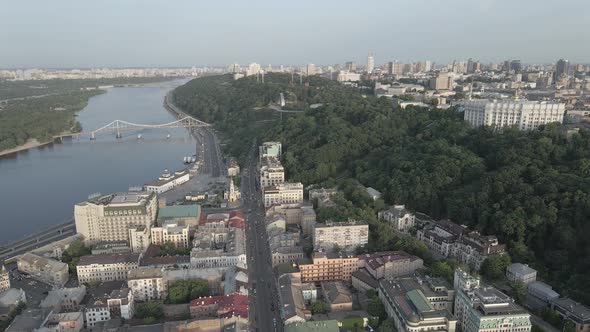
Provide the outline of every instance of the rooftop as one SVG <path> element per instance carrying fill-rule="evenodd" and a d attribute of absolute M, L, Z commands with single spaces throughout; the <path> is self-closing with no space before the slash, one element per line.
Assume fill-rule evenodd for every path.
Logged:
<path fill-rule="evenodd" d="M 324 321 L 316 321 L 302 322 L 298 322 L 291 324 L 285 326 L 284 331 L 287 332 L 338 332 L 339 330 L 338 321 L 334 320 L 328 320 Z"/>
<path fill-rule="evenodd" d="M 87 203 L 90 203 L 98 205 L 110 206 L 114 206 L 145 205 L 149 199 L 155 197 L 155 193 L 145 192 L 120 192 L 107 195 L 90 198 L 87 202 L 78 203 L 78 205 L 83 205 Z"/>
<path fill-rule="evenodd" d="M 79 287 L 71 288 L 67 288 L 57 289 L 49 291 L 47 297 L 41 302 L 40 307 L 45 308 L 51 308 L 62 303 L 64 299 L 73 298 L 79 298 L 81 301 L 86 294 L 86 286 L 82 285 Z"/>
<path fill-rule="evenodd" d="M 30 265 L 34 266 L 38 269 L 58 271 L 60 270 L 67 269 L 68 265 L 64 263 L 55 260 L 40 256 L 27 252 L 18 258 L 19 261 L 22 261 Z"/>
<path fill-rule="evenodd" d="M 527 265 L 519 263 L 512 263 L 508 268 L 511 272 L 516 273 L 522 275 L 526 275 L 536 273 L 537 271 L 531 268 Z"/>
<path fill-rule="evenodd" d="M 162 278 L 163 274 L 162 269 L 158 268 L 140 268 L 138 269 L 134 269 L 129 271 L 128 278 L 128 280 L 137 279 L 161 278 Z"/>
<path fill-rule="evenodd" d="M 190 217 L 195 218 L 199 218 L 201 211 L 200 205 L 193 204 L 195 205 L 181 205 L 167 206 L 159 208 L 158 213 L 158 220 L 170 218 L 188 218 Z"/>
<path fill-rule="evenodd" d="M 587 324 L 590 323 L 590 308 L 569 298 L 559 298 L 561 299 L 556 299 L 551 302 L 555 307 L 559 307 L 563 311 L 567 312 L 571 315 L 575 317 L 577 321 L 581 321 Z"/>
<path fill-rule="evenodd" d="M 126 254 L 110 254 L 92 255 L 82 256 L 78 262 L 78 266 L 82 266 L 96 264 L 105 264 L 128 263 L 138 263 L 139 259 L 139 254 L 131 253 Z"/>

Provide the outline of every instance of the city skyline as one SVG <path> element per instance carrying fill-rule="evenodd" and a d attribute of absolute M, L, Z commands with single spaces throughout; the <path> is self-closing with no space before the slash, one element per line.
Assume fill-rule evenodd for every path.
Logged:
<path fill-rule="evenodd" d="M 586 55 L 590 53 L 590 45 L 581 43 L 575 31 L 583 31 L 590 9 L 590 4 L 577 0 L 539 5 L 530 0 L 515 3 L 504 0 L 487 0 L 474 3 L 464 0 L 454 0 L 442 2 L 412 1 L 363 3 L 350 1 L 315 3 L 308 1 L 289 3 L 224 1 L 212 3 L 182 3 L 175 6 L 159 1 L 142 1 L 82 3 L 72 1 L 42 2 L 33 0 L 7 3 L 0 20 L 0 35 L 4 48 L 0 68 L 64 68 L 224 66 L 230 63 L 293 64 L 315 63 L 325 65 L 350 61 L 363 64 L 369 51 L 374 55 L 376 65 L 392 61 L 430 60 L 439 64 L 473 57 L 485 63 L 517 58 L 527 63 L 553 63 L 560 58 L 567 58 L 573 63 L 587 63 Z M 550 24 L 530 24 L 533 22 L 554 22 Z M 578 8 L 574 12 L 562 8 Z"/>

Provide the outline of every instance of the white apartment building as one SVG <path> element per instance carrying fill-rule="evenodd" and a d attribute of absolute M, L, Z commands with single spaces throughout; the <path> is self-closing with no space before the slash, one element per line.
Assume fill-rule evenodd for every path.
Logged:
<path fill-rule="evenodd" d="M 394 231 L 403 233 L 407 233 L 415 224 L 415 218 L 414 214 L 407 210 L 406 210 L 404 205 L 395 205 L 386 210 L 378 212 L 378 218 L 389 223 Z"/>
<path fill-rule="evenodd" d="M 457 319 L 457 324 L 460 331 L 465 332 L 530 332 L 532 327 L 530 319 L 530 314 L 525 310 L 516 304 L 512 298 L 493 287 L 484 287 L 479 284 L 479 280 L 474 278 L 460 269 L 455 270 L 454 282 L 456 293 L 454 312 Z"/>
<path fill-rule="evenodd" d="M 358 82 L 360 79 L 361 74 L 348 71 L 340 71 L 337 76 L 337 81 L 340 82 Z"/>
<path fill-rule="evenodd" d="M 151 242 L 150 237 L 150 232 L 148 228 L 144 226 L 138 226 L 129 229 L 129 244 L 132 252 L 137 253 L 143 253 L 149 246 Z M 115 242 L 110 242 L 113 243 Z"/>
<path fill-rule="evenodd" d="M 168 286 L 163 274 L 162 269 L 158 268 L 138 268 L 140 269 L 129 270 L 127 285 L 132 292 L 135 299 L 139 301 L 158 300 L 166 298 Z"/>
<path fill-rule="evenodd" d="M 154 192 L 158 194 L 166 192 L 181 184 L 188 182 L 190 178 L 190 173 L 186 170 L 182 170 L 171 173 L 168 169 L 164 169 L 163 173 L 158 178 L 158 179 L 144 186 L 144 190 L 150 192 Z"/>
<path fill-rule="evenodd" d="M 85 316 L 86 324 L 88 328 L 92 329 L 97 323 L 110 320 L 111 316 L 110 311 L 106 302 L 106 299 L 100 299 L 95 301 L 88 304 L 85 310 Z"/>
<path fill-rule="evenodd" d="M 177 222 L 173 220 L 168 220 L 163 223 L 161 227 L 151 227 L 151 240 L 153 244 L 157 245 L 161 245 L 168 242 L 172 243 L 176 247 L 185 248 L 189 247 L 189 225 L 182 226 L 182 225 L 179 226 Z"/>
<path fill-rule="evenodd" d="M 129 288 L 114 289 L 107 300 L 107 305 L 111 314 L 111 317 L 120 317 L 127 320 L 133 318 L 134 314 L 134 298 L 133 294 Z"/>
<path fill-rule="evenodd" d="M 264 206 L 268 208 L 269 207 L 276 204 L 282 204 L 299 203 L 303 202 L 303 183 L 283 183 L 273 186 L 269 186 L 264 188 L 263 198 L 264 200 Z"/>
<path fill-rule="evenodd" d="M 368 243 L 369 227 L 367 223 L 363 221 L 358 221 L 350 220 L 346 222 L 331 222 L 329 221 L 323 224 L 316 224 L 313 237 L 314 250 L 320 250 L 331 251 L 336 245 L 346 251 L 351 251 L 359 247 L 363 247 Z"/>
<path fill-rule="evenodd" d="M 82 256 L 77 266 L 77 272 L 79 283 L 90 282 L 100 282 L 122 280 L 127 280 L 129 271 L 138 268 L 140 255 L 138 254 L 109 254 L 105 255 L 94 255 Z"/>
<path fill-rule="evenodd" d="M 517 100 L 494 100 L 481 99 L 462 102 L 460 105 L 464 112 L 464 120 L 468 122 L 474 127 L 487 126 L 499 128 L 515 126 L 522 130 L 532 130 L 537 128 L 538 126 L 554 122 L 562 123 L 565 111 L 565 104 L 556 102 Z"/>
<path fill-rule="evenodd" d="M 0 274 L 0 292 L 3 292 L 11 288 L 10 279 L 9 274 L 4 265 L 2 265 L 2 268 Z"/>
<path fill-rule="evenodd" d="M 261 159 L 260 174 L 260 178 L 259 182 L 262 189 L 263 188 L 269 186 L 281 184 L 285 182 L 284 168 L 281 164 L 280 160 L 276 157 L 268 156 Z"/>
<path fill-rule="evenodd" d="M 531 283 L 536 281 L 537 271 L 531 268 L 527 265 L 520 263 L 513 263 L 507 267 L 506 276 L 508 280 L 513 281 L 519 281 L 527 285 Z"/>
<path fill-rule="evenodd" d="M 156 219 L 157 209 L 157 198 L 155 193 L 151 192 L 130 192 L 128 193 L 118 193 L 92 198 L 85 202 L 76 204 L 74 208 L 74 214 L 77 233 L 82 234 L 88 243 L 123 241 L 130 241 L 128 229 L 140 226 L 144 226 L 149 230 Z"/>

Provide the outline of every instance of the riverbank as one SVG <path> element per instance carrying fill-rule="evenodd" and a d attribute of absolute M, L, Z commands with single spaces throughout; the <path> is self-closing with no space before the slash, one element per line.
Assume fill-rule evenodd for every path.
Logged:
<path fill-rule="evenodd" d="M 34 148 L 39 147 L 53 143 L 53 139 L 52 141 L 44 142 L 40 142 L 36 139 L 29 139 L 27 142 L 14 148 L 4 150 L 0 151 L 0 156 L 2 156 L 7 155 Z"/>

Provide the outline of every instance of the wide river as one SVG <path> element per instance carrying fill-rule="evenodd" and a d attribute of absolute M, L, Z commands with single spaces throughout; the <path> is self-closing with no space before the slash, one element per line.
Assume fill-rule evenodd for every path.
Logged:
<path fill-rule="evenodd" d="M 140 186 L 158 177 L 164 168 L 175 170 L 183 168 L 182 157 L 195 154 L 195 141 L 183 127 L 171 129 L 145 130 L 138 132 L 122 132 L 122 139 L 116 139 L 114 134 L 103 134 L 93 141 L 88 138 L 73 139 L 0 157 L 0 244 L 4 243 L 41 230 L 72 218 L 74 204 L 85 200 L 93 193 L 108 193 L 127 190 L 132 186 Z M 139 87 L 111 88 L 107 93 L 91 98 L 87 107 L 78 113 L 78 119 L 85 130 L 96 129 L 117 119 L 142 124 L 159 124 L 174 121 L 174 117 L 162 105 L 166 92 L 187 81 L 178 80 L 169 82 L 151 84 Z"/>

